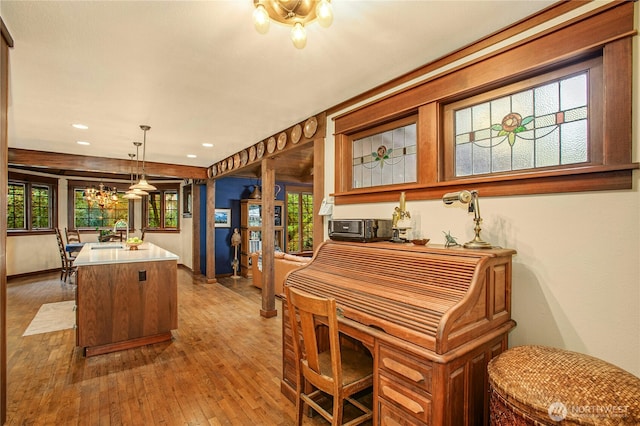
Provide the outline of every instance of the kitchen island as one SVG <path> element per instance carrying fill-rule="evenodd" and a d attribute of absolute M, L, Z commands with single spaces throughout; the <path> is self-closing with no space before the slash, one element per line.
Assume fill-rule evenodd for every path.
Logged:
<path fill-rule="evenodd" d="M 177 329 L 177 264 L 178 256 L 151 243 L 144 243 L 135 250 L 131 250 L 123 243 L 89 243 L 84 245 L 74 263 L 77 267 L 76 316 L 76 345 L 84 348 L 85 357 L 171 340 L 172 336 L 171 330 Z"/>

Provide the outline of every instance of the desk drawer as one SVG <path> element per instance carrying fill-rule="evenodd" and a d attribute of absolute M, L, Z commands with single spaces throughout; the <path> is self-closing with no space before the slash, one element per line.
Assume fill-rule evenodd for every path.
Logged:
<path fill-rule="evenodd" d="M 387 403 L 396 408 L 402 413 L 401 418 L 407 421 L 412 417 L 429 425 L 431 418 L 431 400 L 430 395 L 420 392 L 415 391 L 381 372 L 379 378 L 379 383 L 378 392 L 380 400 L 380 410 Z"/>
<path fill-rule="evenodd" d="M 383 344 L 379 346 L 379 367 L 380 371 L 384 372 L 400 381 L 416 387 L 431 394 L 432 388 L 432 370 L 430 362 L 423 359 L 419 359 L 414 357 L 409 354 Z"/>
<path fill-rule="evenodd" d="M 429 426 L 428 424 L 418 421 L 414 418 L 409 417 L 405 412 L 394 409 L 394 407 L 382 400 L 379 403 L 379 426 Z"/>

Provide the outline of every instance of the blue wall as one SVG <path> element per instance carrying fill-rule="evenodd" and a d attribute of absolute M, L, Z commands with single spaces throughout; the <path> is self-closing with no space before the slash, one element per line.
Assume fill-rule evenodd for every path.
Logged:
<path fill-rule="evenodd" d="M 216 191 L 215 204 L 217 208 L 231 208 L 231 228 L 215 228 L 215 267 L 216 275 L 233 274 L 232 262 L 234 254 L 231 244 L 231 237 L 234 228 L 240 229 L 241 221 L 240 199 L 248 199 L 256 183 L 256 179 L 228 177 L 216 180 Z M 206 185 L 201 185 L 200 192 L 201 220 L 200 251 L 201 255 L 200 259 L 201 273 L 206 274 L 206 220 L 207 216 L 206 203 Z M 282 189 L 276 198 L 279 200 L 284 200 L 284 183 L 276 182 Z"/>

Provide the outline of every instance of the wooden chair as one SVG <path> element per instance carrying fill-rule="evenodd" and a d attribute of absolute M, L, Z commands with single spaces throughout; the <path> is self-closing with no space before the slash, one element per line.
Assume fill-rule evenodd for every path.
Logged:
<path fill-rule="evenodd" d="M 75 273 L 76 269 L 74 265 L 75 257 L 68 254 L 66 250 L 65 244 L 62 238 L 61 232 L 58 228 L 54 228 L 55 230 L 61 261 L 61 278 L 59 279 L 66 281 Z"/>
<path fill-rule="evenodd" d="M 72 243 L 79 243 L 81 242 L 79 230 L 68 230 L 65 226 L 65 235 L 67 243 L 67 244 Z"/>
<path fill-rule="evenodd" d="M 345 399 L 364 413 L 355 419 L 349 421 L 349 425 L 357 425 L 372 418 L 372 411 L 351 396 L 373 385 L 372 358 L 366 354 L 340 345 L 335 298 L 320 298 L 287 286 L 284 286 L 291 326 L 295 357 L 298 361 L 297 372 L 296 425 L 301 425 L 305 403 L 321 415 L 333 425 L 342 425 L 344 403 Z M 319 351 L 317 328 L 322 324 L 328 325 L 328 349 Z M 333 397 L 332 413 L 323 408 L 318 401 L 327 393 Z"/>

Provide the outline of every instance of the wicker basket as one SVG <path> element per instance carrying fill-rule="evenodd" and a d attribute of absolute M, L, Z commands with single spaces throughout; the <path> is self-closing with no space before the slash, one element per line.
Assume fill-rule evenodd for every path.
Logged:
<path fill-rule="evenodd" d="M 560 349 L 541 346 L 522 346 L 510 349 L 493 359 L 488 365 L 491 405 L 490 417 L 492 425 L 518 426 L 524 425 L 640 425 L 640 378 L 633 375 L 615 366 L 593 357 Z"/>

